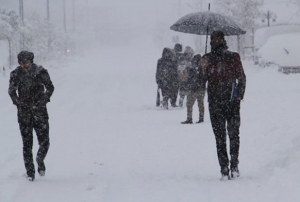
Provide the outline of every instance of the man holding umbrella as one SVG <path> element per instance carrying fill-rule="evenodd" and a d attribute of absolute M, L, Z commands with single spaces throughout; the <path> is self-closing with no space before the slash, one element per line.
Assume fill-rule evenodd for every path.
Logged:
<path fill-rule="evenodd" d="M 201 78 L 203 78 L 204 84 L 207 84 L 207 88 L 209 107 L 210 117 L 213 130 L 216 140 L 217 152 L 219 163 L 221 168 L 222 180 L 239 177 L 240 173 L 238 168 L 239 160 L 238 158 L 239 154 L 240 140 L 239 136 L 240 118 L 240 102 L 244 96 L 246 84 L 246 78 L 240 58 L 239 54 L 234 52 L 229 51 L 222 31 L 213 31 L 211 34 L 211 52 L 204 55 L 202 58 L 199 70 Z M 230 142 L 230 173 L 229 170 L 229 160 L 226 145 L 226 132 L 227 130 Z"/>

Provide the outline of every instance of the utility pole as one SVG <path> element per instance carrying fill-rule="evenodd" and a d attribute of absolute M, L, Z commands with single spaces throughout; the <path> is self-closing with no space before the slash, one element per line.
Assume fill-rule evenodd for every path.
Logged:
<path fill-rule="evenodd" d="M 268 10 L 266 14 L 263 14 L 262 18 L 262 22 L 265 22 L 265 19 L 267 19 L 267 24 L 269 28 L 270 25 L 270 20 L 273 20 L 273 22 L 276 22 L 277 16 L 276 14 L 271 11 Z"/>
<path fill-rule="evenodd" d="M 74 1 L 76 0 L 72 0 L 72 18 L 73 28 L 73 32 L 75 32 L 75 5 Z"/>
<path fill-rule="evenodd" d="M 19 15 L 23 23 L 24 19 L 24 11 L 23 0 L 19 0 Z"/>
<path fill-rule="evenodd" d="M 50 19 L 50 13 L 49 0 L 47 0 L 46 4 L 47 2 L 47 20 L 49 23 Z"/>
<path fill-rule="evenodd" d="M 24 11 L 23 0 L 19 0 L 19 15 L 21 19 L 21 23 L 23 27 L 24 24 Z M 20 46 L 21 50 L 24 50 L 25 45 L 24 42 L 24 33 L 21 32 L 20 41 Z"/>
<path fill-rule="evenodd" d="M 63 19 L 64 25 L 64 32 L 66 33 L 67 32 L 66 23 L 66 2 L 67 1 L 63 0 L 63 17 L 64 21 Z"/>

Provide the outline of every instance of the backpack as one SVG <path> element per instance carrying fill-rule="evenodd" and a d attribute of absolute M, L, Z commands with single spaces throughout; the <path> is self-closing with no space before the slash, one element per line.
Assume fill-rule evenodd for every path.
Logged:
<path fill-rule="evenodd" d="M 185 62 L 181 62 L 178 66 L 178 81 L 181 82 L 187 82 L 188 80 L 188 68 L 186 63 Z"/>

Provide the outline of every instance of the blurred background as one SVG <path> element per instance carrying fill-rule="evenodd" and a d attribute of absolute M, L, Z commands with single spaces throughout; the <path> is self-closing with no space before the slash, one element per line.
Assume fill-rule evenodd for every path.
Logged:
<path fill-rule="evenodd" d="M 231 36 L 226 39 L 231 50 L 239 52 L 244 59 L 255 61 L 256 53 L 269 37 L 278 33 L 287 33 L 300 32 L 300 21 L 299 14 L 300 0 L 171 0 L 1 0 L 0 13 L 0 65 L 10 68 L 16 64 L 16 54 L 21 50 L 29 50 L 35 52 L 37 60 L 57 60 L 74 55 L 79 55 L 88 52 L 92 47 L 117 46 L 127 46 L 137 39 L 151 40 L 160 51 L 166 46 L 173 48 L 175 43 L 181 43 L 185 46 L 189 45 L 198 53 L 204 54 L 205 42 L 205 36 L 200 36 L 170 31 L 170 26 L 183 16 L 190 13 L 209 10 L 207 5 L 211 4 L 211 11 L 222 13 L 234 19 L 247 33 L 241 36 Z M 270 31 L 271 26 L 277 28 Z"/>

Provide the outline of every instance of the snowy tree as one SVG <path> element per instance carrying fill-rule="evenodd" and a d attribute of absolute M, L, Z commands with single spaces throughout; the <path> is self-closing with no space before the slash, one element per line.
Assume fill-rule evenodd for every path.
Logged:
<path fill-rule="evenodd" d="M 66 55 L 61 53 L 67 53 L 67 47 L 66 43 L 68 43 L 68 36 L 64 33 L 58 30 L 49 20 L 43 19 L 36 13 L 32 13 L 24 20 L 24 24 L 22 26 L 21 31 L 24 37 L 24 41 L 25 49 L 29 50 L 35 53 L 36 60 L 41 60 L 58 59 L 56 58 Z"/>
<path fill-rule="evenodd" d="M 230 17 L 241 26 L 241 28 L 248 32 L 244 35 L 240 37 L 237 38 L 242 40 L 237 40 L 233 37 L 228 37 L 227 43 L 228 41 L 229 46 L 235 46 L 237 47 L 237 51 L 240 51 L 240 47 L 242 47 L 247 43 L 247 39 L 250 41 L 249 38 L 250 37 L 252 32 L 252 28 L 256 27 L 255 22 L 256 20 L 261 18 L 262 14 L 263 14 L 261 8 L 263 4 L 263 0 L 214 0 L 216 8 L 218 12 Z M 249 37 L 246 39 L 246 35 Z"/>
<path fill-rule="evenodd" d="M 0 39 L 9 41 L 8 42 L 9 48 L 9 65 L 11 68 L 13 61 L 13 57 L 14 53 L 16 53 L 17 48 L 15 45 L 16 41 L 19 41 L 19 19 L 15 11 L 11 10 L 8 10 L 0 9 Z"/>
<path fill-rule="evenodd" d="M 255 20 L 261 16 L 262 12 L 260 9 L 263 4 L 263 0 L 215 0 L 215 4 L 218 12 L 222 13 L 232 18 L 241 25 L 243 29 L 248 30 L 255 26 Z"/>

